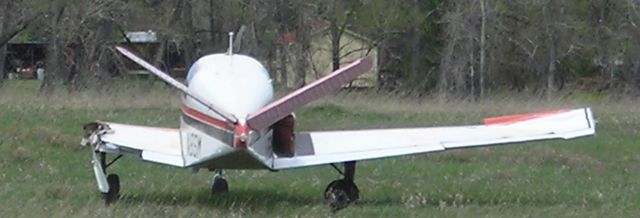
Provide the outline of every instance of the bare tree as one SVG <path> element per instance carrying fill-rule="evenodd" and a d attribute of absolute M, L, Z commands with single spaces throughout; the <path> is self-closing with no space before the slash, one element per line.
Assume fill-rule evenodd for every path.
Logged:
<path fill-rule="evenodd" d="M 49 93 L 52 89 L 55 81 L 60 77 L 64 70 L 63 67 L 63 58 L 62 53 L 63 49 L 63 45 L 60 34 L 61 34 L 63 29 L 61 26 L 62 21 L 67 5 L 60 1 L 53 1 L 50 5 L 47 17 L 49 18 L 48 23 L 49 27 L 46 31 L 48 36 L 47 42 L 48 42 L 46 50 L 47 57 L 46 61 L 47 73 L 40 87 L 40 92 Z"/>
<path fill-rule="evenodd" d="M 277 24 L 277 29 L 276 33 L 279 42 L 276 47 L 277 52 L 278 68 L 278 75 L 276 75 L 277 81 L 280 84 L 285 88 L 289 88 L 289 80 L 287 68 L 287 64 L 289 63 L 288 55 L 290 42 L 288 41 L 290 37 L 290 27 L 294 21 L 295 16 L 290 0 L 279 0 L 275 2 L 276 6 L 276 16 L 274 17 Z"/>
<path fill-rule="evenodd" d="M 157 65 L 167 67 L 167 53 L 179 53 L 184 58 L 180 61 L 187 67 L 200 55 L 225 50 L 227 33 L 245 25 L 241 52 L 263 60 L 280 86 L 301 86 L 304 82 L 307 69 L 314 67 L 309 61 L 313 23 L 325 22 L 331 43 L 331 69 L 337 69 L 349 51 L 342 51 L 347 47 L 342 35 L 349 29 L 372 40 L 378 47 L 379 83 L 407 93 L 422 93 L 436 90 L 445 96 L 462 97 L 483 97 L 495 89 L 537 92 L 552 96 L 568 82 L 586 77 L 590 77 L 608 86 L 632 89 L 640 82 L 640 55 L 638 43 L 638 1 L 593 0 L 588 3 L 544 0 L 478 0 L 474 1 L 454 0 L 401 0 L 392 2 L 381 0 L 318 0 L 302 2 L 287 0 L 270 1 L 266 0 L 196 0 L 190 1 L 54 0 L 46 5 L 46 19 L 32 19 L 37 11 L 26 13 L 7 13 L 0 15 L 0 45 L 21 32 L 36 32 L 47 40 L 47 76 L 43 85 L 59 84 L 78 89 L 89 86 L 108 86 L 113 70 L 112 47 L 119 39 L 114 32 L 150 30 L 158 33 L 161 45 L 147 56 Z M 21 12 L 22 5 L 36 4 L 30 1 L 1 1 L 0 9 L 10 12 Z M 37 24 L 41 29 L 29 28 L 29 24 Z M 4 59 L 0 48 L 0 69 Z"/>
<path fill-rule="evenodd" d="M 322 10 L 328 10 L 323 13 L 323 18 L 329 22 L 329 29 L 331 41 L 331 49 L 332 69 L 335 70 L 339 69 L 341 64 L 341 54 L 341 40 L 342 36 L 349 25 L 351 25 L 354 20 L 355 16 L 355 8 L 360 3 L 355 0 L 350 1 L 338 0 L 332 0 L 330 4 L 329 8 L 322 8 Z"/>
<path fill-rule="evenodd" d="M 441 58 L 439 84 L 439 91 L 442 97 L 446 97 L 450 94 L 457 96 L 476 96 L 475 84 L 477 80 L 476 75 L 476 52 L 479 46 L 475 43 L 475 39 L 480 35 L 476 22 L 481 18 L 480 14 L 476 8 L 476 4 L 468 1 L 451 1 L 448 6 L 450 9 L 444 16 L 442 21 L 446 23 L 444 33 L 446 38 L 445 45 Z"/>
<path fill-rule="evenodd" d="M 189 40 L 195 35 L 192 19 L 192 12 L 191 1 L 178 1 L 169 1 L 169 6 L 167 9 L 169 15 L 164 20 L 166 29 L 171 30 L 180 26 L 184 28 L 183 35 L 185 39 L 180 41 L 184 42 L 182 47 L 184 59 L 185 68 L 189 68 L 193 61 L 195 53 L 195 43 Z M 168 32 L 162 31 L 159 38 L 160 43 L 159 43 L 153 56 L 153 64 L 156 66 L 162 66 L 166 72 L 170 73 L 171 69 L 166 62 L 165 55 L 167 51 L 167 47 L 171 38 L 177 38 L 176 36 Z M 157 79 L 155 75 L 149 74 L 147 82 L 147 88 L 151 88 Z M 181 25 L 176 25 L 182 21 Z"/>
<path fill-rule="evenodd" d="M 39 17 L 40 13 L 23 13 L 19 16 L 12 16 L 16 13 L 22 13 L 20 12 L 10 13 L 15 10 L 24 10 L 22 9 L 16 9 L 17 5 L 16 6 L 17 2 L 9 1 L 4 1 L 0 4 L 0 8 L 4 8 L 4 10 L 8 13 L 4 13 L 2 18 L 3 20 L 2 24 L 3 28 L 1 33 L 0 31 L 0 46 L 4 46 L 10 40 L 23 31 L 30 25 Z"/>
<path fill-rule="evenodd" d="M 296 29 L 295 27 L 296 34 L 296 38 L 297 44 L 294 52 L 291 53 L 295 55 L 296 64 L 295 62 L 295 72 L 296 76 L 295 87 L 300 87 L 305 85 L 306 83 L 305 79 L 308 68 L 310 64 L 310 58 L 311 36 L 311 17 L 307 15 L 312 13 L 311 11 L 304 2 L 296 2 L 294 7 L 296 8 Z"/>
<path fill-rule="evenodd" d="M 280 3 L 268 0 L 247 0 L 244 14 L 246 14 L 246 29 L 245 38 L 242 43 L 248 47 L 242 52 L 254 56 L 265 63 L 267 69 L 273 78 L 278 78 L 278 67 L 275 66 L 276 60 L 276 46 L 280 47 L 280 44 L 276 45 L 277 38 L 281 36 L 280 33 L 276 33 L 279 29 L 279 11 L 277 11 L 277 7 L 281 7 Z"/>

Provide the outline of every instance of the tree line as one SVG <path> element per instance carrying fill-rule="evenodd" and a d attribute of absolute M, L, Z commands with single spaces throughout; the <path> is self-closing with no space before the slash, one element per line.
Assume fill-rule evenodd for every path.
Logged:
<path fill-rule="evenodd" d="M 236 47 L 241 47 L 240 52 L 256 57 L 265 64 L 279 84 L 303 78 L 309 65 L 308 57 L 314 23 L 320 21 L 326 24 L 331 37 L 332 59 L 334 70 L 341 64 L 341 35 L 347 29 L 367 37 L 378 50 L 378 90 L 414 94 L 436 94 L 444 96 L 481 98 L 492 93 L 505 91 L 526 92 L 550 96 L 562 90 L 572 90 L 634 94 L 640 92 L 640 0 L 583 0 L 565 1 L 543 0 L 317 0 L 306 1 L 278 0 L 17 0 L 0 2 L 0 10 L 6 12 L 0 16 L 0 69 L 4 69 L 7 42 L 16 37 L 31 38 L 46 42 L 46 59 L 47 76 L 42 84 L 42 90 L 60 87 L 76 90 L 91 88 L 108 88 L 112 80 L 123 72 L 122 59 L 114 52 L 114 46 L 124 38 L 126 30 L 152 30 L 157 33 L 160 45 L 150 59 L 156 66 L 165 66 L 167 49 L 179 50 L 187 67 L 201 55 L 226 51 L 228 32 L 237 32 L 243 37 Z M 281 37 L 290 32 L 296 32 L 296 45 L 279 43 Z"/>

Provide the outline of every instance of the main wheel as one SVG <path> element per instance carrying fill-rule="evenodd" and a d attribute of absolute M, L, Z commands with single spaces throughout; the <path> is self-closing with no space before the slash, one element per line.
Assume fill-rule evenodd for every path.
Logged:
<path fill-rule="evenodd" d="M 326 203 L 330 206 L 332 211 L 334 212 L 347 207 L 351 203 L 357 201 L 359 198 L 359 191 L 355 183 L 351 180 L 339 179 L 341 180 L 336 180 L 330 183 L 325 190 L 324 197 Z"/>
<path fill-rule="evenodd" d="M 216 194 L 227 193 L 228 191 L 228 185 L 227 180 L 221 177 L 217 176 L 214 179 L 211 190 L 211 194 L 213 195 Z"/>
<path fill-rule="evenodd" d="M 119 198 L 120 185 L 119 176 L 116 174 L 109 174 L 107 177 L 107 182 L 109 186 L 109 189 L 107 193 L 102 193 L 106 204 L 109 204 L 113 202 Z"/>

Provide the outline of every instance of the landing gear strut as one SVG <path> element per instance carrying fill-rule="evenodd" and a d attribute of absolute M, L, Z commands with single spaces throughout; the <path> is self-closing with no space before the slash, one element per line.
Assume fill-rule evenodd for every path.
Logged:
<path fill-rule="evenodd" d="M 326 188 L 324 194 L 325 201 L 330 207 L 333 213 L 341 209 L 346 208 L 349 204 L 358 200 L 359 198 L 359 190 L 357 186 L 353 181 L 355 173 L 356 161 L 352 161 L 350 162 L 344 162 L 344 172 L 340 171 L 336 166 L 332 164 L 332 165 L 339 173 L 343 175 L 343 179 L 333 180 Z"/>
<path fill-rule="evenodd" d="M 228 184 L 226 180 L 223 175 L 224 175 L 224 171 L 220 170 L 216 170 L 216 173 L 213 178 L 211 190 L 211 194 L 214 195 L 218 194 L 227 193 L 228 191 Z"/>

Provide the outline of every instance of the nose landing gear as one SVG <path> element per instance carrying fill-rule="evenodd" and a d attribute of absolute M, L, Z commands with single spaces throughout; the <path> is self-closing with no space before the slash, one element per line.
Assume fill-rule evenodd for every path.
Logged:
<path fill-rule="evenodd" d="M 221 170 L 216 170 L 216 173 L 213 178 L 211 190 L 211 194 L 214 195 L 225 193 L 229 192 L 228 191 L 228 184 L 226 180 L 223 175 L 225 173 Z"/>

